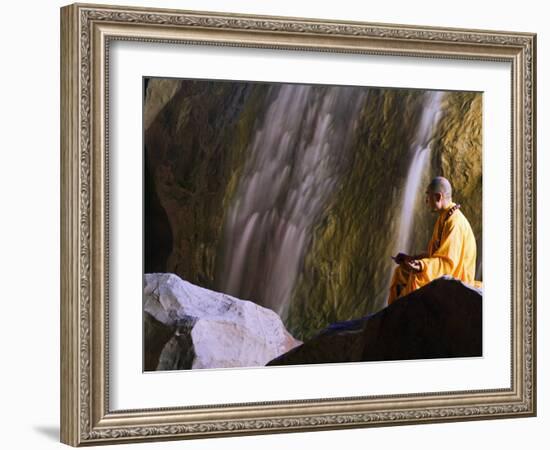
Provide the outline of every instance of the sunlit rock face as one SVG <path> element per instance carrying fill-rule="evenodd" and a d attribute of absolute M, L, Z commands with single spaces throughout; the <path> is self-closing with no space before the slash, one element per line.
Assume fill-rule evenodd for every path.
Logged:
<path fill-rule="evenodd" d="M 249 300 L 278 312 L 292 335 L 306 340 L 330 323 L 362 316 L 383 309 L 385 303 L 402 216 L 404 192 L 427 105 L 433 96 L 422 90 L 358 88 L 317 87 L 310 89 L 255 83 L 174 80 L 151 82 L 146 86 L 145 175 L 145 271 L 172 272 L 194 284 Z M 454 199 L 471 223 L 478 245 L 478 280 L 481 276 L 482 166 L 482 96 L 478 93 L 443 92 L 437 104 L 437 118 L 424 142 L 427 149 L 412 206 L 409 248 L 400 251 L 421 252 L 426 248 L 436 217 L 424 206 L 422 194 L 430 178 L 439 174 L 448 178 L 454 186 Z"/>
<path fill-rule="evenodd" d="M 344 362 L 379 361 L 482 356 L 482 291 L 470 287 L 457 280 L 440 278 L 412 293 L 399 299 L 386 308 L 372 315 L 354 320 L 334 323 L 306 342 L 272 361 L 267 365 L 287 365 Z"/>
<path fill-rule="evenodd" d="M 145 370 L 167 370 L 242 367 L 262 366 L 274 358 L 288 351 L 301 343 L 290 335 L 276 313 L 252 302 L 234 298 L 225 294 L 212 291 L 196 286 L 183 280 L 173 274 L 146 274 L 144 292 Z"/>

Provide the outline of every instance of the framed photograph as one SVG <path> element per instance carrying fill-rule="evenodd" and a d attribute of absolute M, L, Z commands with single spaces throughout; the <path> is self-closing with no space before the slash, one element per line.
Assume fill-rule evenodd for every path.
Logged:
<path fill-rule="evenodd" d="M 61 265 L 61 441 L 74 446 L 160 440 L 532 416 L 536 414 L 535 285 L 536 188 L 535 143 L 536 36 L 531 33 L 458 29 L 76 4 L 61 9 Z"/>

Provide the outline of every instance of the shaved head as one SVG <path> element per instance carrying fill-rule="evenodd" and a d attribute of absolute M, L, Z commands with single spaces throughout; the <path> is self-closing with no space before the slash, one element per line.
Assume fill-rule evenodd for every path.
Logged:
<path fill-rule="evenodd" d="M 452 197 L 452 187 L 449 181 L 443 177 L 439 176 L 432 179 L 428 186 L 427 191 L 434 194 L 437 193 L 441 193 L 446 200 L 450 200 Z"/>

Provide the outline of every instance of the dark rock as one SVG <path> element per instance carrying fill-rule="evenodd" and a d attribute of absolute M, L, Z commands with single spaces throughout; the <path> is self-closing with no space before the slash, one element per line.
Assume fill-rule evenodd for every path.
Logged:
<path fill-rule="evenodd" d="M 422 288 L 396 301 L 379 312 L 356 320 L 332 324 L 312 339 L 271 361 L 268 365 L 282 365 L 421 359 L 461 357 L 474 357 L 482 355 L 482 296 L 481 291 L 468 287 L 458 280 L 443 277 Z"/>
<path fill-rule="evenodd" d="M 174 327 L 166 325 L 158 320 L 152 315 L 145 311 L 143 312 L 144 330 L 144 370 L 147 371 L 156 370 L 159 363 L 160 356 L 163 349 L 167 343 L 172 337 L 174 333 Z"/>
<path fill-rule="evenodd" d="M 173 336 L 167 341 L 159 356 L 158 365 L 150 370 L 179 370 L 192 369 L 196 356 L 192 334 L 193 326 L 196 320 L 179 320 L 176 324 Z"/>
<path fill-rule="evenodd" d="M 158 197 L 155 186 L 155 182 L 150 173 L 148 160 L 144 159 L 144 224 L 143 222 L 145 236 L 147 237 L 144 241 L 144 269 L 145 273 L 149 273 L 160 272 L 164 270 L 166 261 L 171 253 L 173 242 L 173 235 L 168 217 Z"/>

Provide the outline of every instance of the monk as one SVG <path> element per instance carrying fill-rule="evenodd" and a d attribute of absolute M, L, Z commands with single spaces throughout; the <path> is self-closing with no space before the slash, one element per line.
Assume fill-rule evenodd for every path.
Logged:
<path fill-rule="evenodd" d="M 427 253 L 412 256 L 400 253 L 393 259 L 399 266 L 395 269 L 392 280 L 388 300 L 388 305 L 392 303 L 398 298 L 404 296 L 444 275 L 449 275 L 475 287 L 481 287 L 481 282 L 475 281 L 476 241 L 469 222 L 460 210 L 460 206 L 452 201 L 452 188 L 450 183 L 445 177 L 436 177 L 429 184 L 426 191 L 426 202 L 432 212 L 439 213 L 428 248 Z"/>

